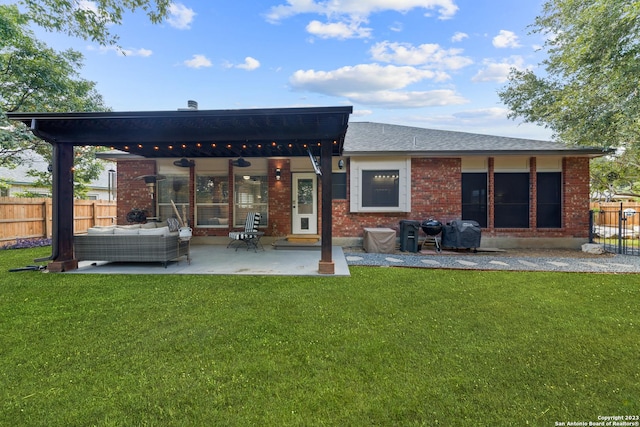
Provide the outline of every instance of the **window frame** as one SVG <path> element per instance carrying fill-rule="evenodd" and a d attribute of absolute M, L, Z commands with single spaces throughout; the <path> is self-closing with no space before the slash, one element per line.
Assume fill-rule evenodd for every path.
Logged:
<path fill-rule="evenodd" d="M 488 176 L 488 172 L 462 172 L 461 177 L 462 204 L 461 208 L 463 220 L 475 220 L 482 228 L 486 228 L 488 225 L 488 182 L 489 184 Z M 484 197 L 479 194 L 477 202 L 470 201 L 465 203 L 465 194 L 470 192 L 465 187 L 465 175 L 470 179 L 473 174 L 480 180 L 480 174 L 484 179 L 484 187 L 480 188 L 475 184 L 476 180 L 473 181 L 474 183 L 472 191 L 484 191 Z M 472 206 L 477 206 L 477 209 L 473 210 L 480 212 L 484 211 L 484 215 L 482 217 L 475 215 L 465 215 L 465 206 L 471 207 Z"/>
<path fill-rule="evenodd" d="M 356 159 L 352 158 L 350 163 L 351 165 L 351 171 L 349 187 L 350 191 L 350 212 L 373 212 L 377 213 L 394 212 L 411 212 L 411 158 L 392 158 L 380 160 L 376 159 Z M 364 189 L 363 186 L 363 172 L 389 171 L 392 170 L 398 170 L 398 202 L 397 206 L 363 206 L 363 200 Z"/>
<path fill-rule="evenodd" d="M 536 228 L 555 229 L 562 228 L 563 207 L 562 186 L 562 172 L 541 171 L 536 173 L 537 190 L 536 199 Z M 544 225 L 540 225 L 541 221 L 541 215 L 545 215 L 549 207 L 554 208 L 555 206 L 555 211 L 552 225 L 548 222 Z M 540 186 L 542 174 L 546 177 L 554 178 L 553 186 L 546 182 Z M 552 186 L 551 191 L 557 193 L 544 200 L 545 196 L 550 196 L 549 191 Z"/>
<path fill-rule="evenodd" d="M 268 226 L 269 202 L 268 198 L 269 190 L 269 182 L 267 174 L 255 171 L 253 172 L 240 173 L 236 172 L 234 175 L 233 190 L 233 222 L 230 227 L 237 228 L 244 228 L 246 220 L 247 213 L 251 211 L 256 211 L 262 213 L 259 228 L 263 228 Z M 259 202 L 252 201 L 242 202 L 238 200 L 238 189 L 242 186 L 238 184 L 246 181 L 243 176 L 249 176 L 249 180 L 253 180 L 260 177 L 261 185 L 265 187 L 259 190 L 264 200 Z"/>
<path fill-rule="evenodd" d="M 169 218 L 174 217 L 175 213 L 171 201 L 172 199 L 181 216 L 183 211 L 188 211 L 190 203 L 189 184 L 190 177 L 188 171 L 179 173 L 176 171 L 172 171 L 169 173 L 163 174 L 165 178 L 161 181 L 157 181 L 155 190 L 156 192 L 156 217 L 162 220 L 165 220 Z M 178 200 L 178 198 L 169 196 L 169 201 L 164 202 L 162 197 L 164 188 L 168 183 L 166 181 L 172 180 L 178 178 L 184 180 L 183 185 L 186 185 L 186 201 Z M 187 219 L 183 218 L 181 219 L 185 220 Z"/>
<path fill-rule="evenodd" d="M 531 174 L 528 172 L 495 172 L 493 181 L 494 183 L 494 204 L 494 228 L 499 229 L 517 228 L 518 229 L 526 229 L 530 228 L 531 181 Z M 525 215 L 521 218 L 516 216 L 508 215 L 501 217 L 503 211 L 508 210 L 513 211 L 514 208 L 522 210 L 521 215 Z M 523 179 L 526 175 L 526 192 L 516 191 L 521 189 L 514 189 L 514 184 L 523 186 L 522 182 L 518 182 L 516 175 Z M 504 190 L 510 191 L 506 196 L 507 200 L 501 201 L 501 194 L 504 194 L 502 187 L 498 188 L 501 183 L 505 185 Z M 522 194 L 526 194 L 526 200 L 517 196 Z M 513 222 L 514 218 L 522 222 Z"/>
<path fill-rule="evenodd" d="M 194 187 L 195 195 L 195 210 L 194 214 L 195 224 L 196 228 L 225 228 L 229 227 L 229 176 L 227 172 L 204 171 L 197 171 L 195 175 L 195 183 Z M 223 195 L 222 201 L 218 202 L 198 202 L 198 195 L 199 183 L 198 181 L 200 177 L 205 177 L 217 179 L 221 179 L 222 184 L 226 183 L 226 196 Z M 216 207 L 220 208 L 221 212 L 226 210 L 226 216 L 221 216 L 218 218 L 223 220 L 223 223 L 215 224 L 199 224 L 199 210 L 206 208 L 214 208 Z M 224 188 L 220 190 L 224 193 L 225 189 Z"/>

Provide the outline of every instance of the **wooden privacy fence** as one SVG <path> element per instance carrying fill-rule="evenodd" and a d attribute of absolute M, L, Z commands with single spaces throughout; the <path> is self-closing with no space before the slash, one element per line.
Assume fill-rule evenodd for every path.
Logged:
<path fill-rule="evenodd" d="M 50 238 L 52 231 L 52 200 L 48 198 L 25 198 L 4 197 L 0 199 L 0 244 L 13 241 L 17 239 L 38 238 Z M 98 225 L 110 225 L 116 223 L 116 202 L 110 202 L 98 200 L 75 200 L 74 205 L 74 233 L 81 233 L 86 232 L 88 228 Z"/>
<path fill-rule="evenodd" d="M 640 202 L 591 202 L 590 208 L 594 213 L 593 217 L 595 225 L 611 227 L 618 227 L 619 223 L 619 217 L 618 212 L 622 212 L 624 222 L 623 227 L 627 228 L 640 227 Z"/>

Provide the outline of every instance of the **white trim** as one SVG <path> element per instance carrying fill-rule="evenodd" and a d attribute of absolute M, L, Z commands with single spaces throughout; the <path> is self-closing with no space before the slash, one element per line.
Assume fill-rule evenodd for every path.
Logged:
<path fill-rule="evenodd" d="M 396 157 L 383 159 L 374 158 L 364 159 L 351 159 L 350 190 L 350 212 L 411 212 L 411 158 Z M 362 207 L 362 171 L 388 170 L 390 169 L 399 170 L 399 206 L 395 207 Z"/>
<path fill-rule="evenodd" d="M 530 172 L 530 157 L 524 156 L 505 156 L 501 157 L 494 157 L 494 172 L 506 173 L 517 172 Z"/>

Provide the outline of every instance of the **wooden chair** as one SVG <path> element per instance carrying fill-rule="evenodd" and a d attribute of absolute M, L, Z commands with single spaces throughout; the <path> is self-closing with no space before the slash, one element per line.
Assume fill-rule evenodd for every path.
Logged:
<path fill-rule="evenodd" d="M 253 248 L 256 253 L 258 246 L 263 250 L 265 250 L 260 241 L 260 240 L 264 233 L 257 230 L 261 219 L 261 213 L 257 212 L 249 212 L 246 218 L 244 231 L 239 231 L 229 232 L 229 237 L 231 240 L 228 245 L 227 248 L 235 246 L 236 250 L 242 245 L 246 245 L 247 249 Z"/>

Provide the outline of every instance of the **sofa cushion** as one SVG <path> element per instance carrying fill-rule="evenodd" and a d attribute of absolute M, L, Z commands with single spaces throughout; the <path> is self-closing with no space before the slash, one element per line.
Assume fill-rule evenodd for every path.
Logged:
<path fill-rule="evenodd" d="M 140 236 L 141 235 L 156 235 L 165 236 L 169 235 L 169 229 L 167 226 L 163 227 L 150 229 L 141 228 L 139 231 Z"/>
<path fill-rule="evenodd" d="M 117 228 L 113 230 L 113 234 L 118 235 L 137 235 L 139 234 L 140 228 L 131 228 L 117 227 Z"/>
<path fill-rule="evenodd" d="M 122 229 L 139 229 L 141 226 L 141 224 L 132 224 L 130 225 L 119 225 L 115 228 Z"/>
<path fill-rule="evenodd" d="M 115 227 L 92 227 L 87 230 L 87 234 L 92 235 L 103 235 L 108 234 L 113 235 L 114 233 Z"/>
<path fill-rule="evenodd" d="M 153 222 L 149 222 L 141 224 L 140 228 L 143 229 L 154 229 L 157 227 L 157 223 Z"/>

